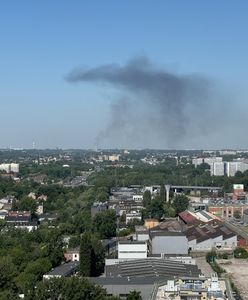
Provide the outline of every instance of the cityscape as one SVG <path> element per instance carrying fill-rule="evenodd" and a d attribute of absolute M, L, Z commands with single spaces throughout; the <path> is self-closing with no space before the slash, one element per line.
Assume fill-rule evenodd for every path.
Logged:
<path fill-rule="evenodd" d="M 1 63 L 0 73 L 1 83 L 0 196 L 0 300 L 248 300 L 248 185 L 247 98 L 248 42 L 245 38 L 248 25 L 248 2 L 244 0 L 199 1 L 195 0 L 117 1 L 57 1 L 8 1 L 2 0 L 0 9 Z"/>

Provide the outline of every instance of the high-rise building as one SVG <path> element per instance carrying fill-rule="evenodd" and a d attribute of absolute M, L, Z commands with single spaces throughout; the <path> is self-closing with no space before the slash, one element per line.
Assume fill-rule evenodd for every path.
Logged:
<path fill-rule="evenodd" d="M 216 162 L 212 163 L 210 167 L 211 173 L 211 175 L 218 176 L 224 176 L 225 172 L 225 163 L 223 162 Z"/>
<path fill-rule="evenodd" d="M 240 161 L 234 161 L 230 162 L 226 162 L 226 166 L 225 171 L 226 169 L 226 175 L 229 177 L 235 176 L 236 172 L 238 171 L 243 172 L 247 170 L 248 170 L 248 164 L 244 162 Z"/>
<path fill-rule="evenodd" d="M 13 172 L 14 173 L 19 173 L 19 164 L 15 163 L 4 163 L 0 164 L 0 171 L 5 171 L 7 173 Z"/>
<path fill-rule="evenodd" d="M 204 163 L 206 163 L 210 165 L 210 167 L 213 163 L 218 162 L 222 162 L 223 161 L 222 157 L 206 157 L 208 158 L 204 158 Z"/>
<path fill-rule="evenodd" d="M 193 158 L 192 161 L 192 165 L 193 163 L 196 168 L 197 166 L 202 164 L 203 162 L 203 158 Z"/>

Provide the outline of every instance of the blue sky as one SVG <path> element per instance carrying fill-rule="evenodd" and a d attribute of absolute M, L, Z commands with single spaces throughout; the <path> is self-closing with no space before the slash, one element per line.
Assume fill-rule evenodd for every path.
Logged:
<path fill-rule="evenodd" d="M 34 140 L 39 148 L 53 147 L 74 148 L 94 148 L 98 133 L 108 126 L 111 105 L 120 91 L 104 85 L 84 84 L 70 84 L 65 79 L 66 75 L 76 67 L 93 67 L 110 63 L 124 64 L 135 56 L 146 56 L 157 65 L 181 74 L 199 73 L 215 80 L 227 96 L 226 101 L 221 102 L 224 115 L 230 104 L 236 107 L 235 118 L 230 117 L 229 125 L 213 131 L 206 136 L 200 135 L 176 145 L 181 148 L 203 148 L 248 147 L 248 143 L 245 138 L 246 116 L 248 89 L 247 85 L 248 71 L 248 41 L 247 37 L 248 19 L 248 2 L 239 0 L 197 1 L 158 1 L 66 1 L 62 0 L 24 1 L 2 0 L 0 4 L 0 72 L 1 132 L 0 147 L 31 147 Z M 101 142 L 100 147 L 165 148 L 169 145 L 165 142 L 160 140 L 139 139 L 139 143 L 130 142 L 128 137 L 116 139 L 112 137 Z"/>

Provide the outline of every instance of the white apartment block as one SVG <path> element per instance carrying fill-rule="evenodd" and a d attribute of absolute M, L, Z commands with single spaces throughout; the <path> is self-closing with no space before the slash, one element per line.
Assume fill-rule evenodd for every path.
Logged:
<path fill-rule="evenodd" d="M 210 167 L 211 175 L 218 176 L 224 176 L 225 172 L 225 163 L 223 162 L 215 162 L 211 164 Z"/>
<path fill-rule="evenodd" d="M 3 163 L 1 164 L 0 165 L 0 171 L 5 171 L 6 173 L 15 172 L 13 173 L 18 173 L 19 171 L 19 164 L 15 163 Z"/>
<path fill-rule="evenodd" d="M 196 168 L 199 164 L 200 166 L 203 162 L 203 158 L 193 158 L 192 161 L 192 163 Z"/>
<path fill-rule="evenodd" d="M 223 161 L 222 157 L 206 157 L 208 158 L 204 158 L 204 163 L 206 163 L 210 165 L 210 167 L 213 163 L 222 162 Z"/>
<path fill-rule="evenodd" d="M 235 161 L 237 162 L 231 161 L 233 162 L 226 162 L 226 175 L 229 177 L 235 176 L 236 172 L 239 171 L 243 172 L 247 170 L 248 170 L 248 163 L 243 162 L 239 162 Z"/>

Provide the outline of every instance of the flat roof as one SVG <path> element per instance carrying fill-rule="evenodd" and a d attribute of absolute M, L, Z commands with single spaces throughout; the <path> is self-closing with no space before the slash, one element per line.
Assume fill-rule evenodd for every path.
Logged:
<path fill-rule="evenodd" d="M 153 231 L 151 229 L 150 234 L 150 236 L 154 237 L 159 236 L 186 236 L 186 234 L 185 233 L 180 231 L 181 232 L 173 231 L 169 231 L 165 230 L 167 231 L 163 230 Z"/>
<path fill-rule="evenodd" d="M 147 258 L 145 259 L 137 259 L 126 261 L 120 262 L 114 265 L 105 265 L 105 273 L 106 277 L 139 277 L 143 278 L 146 277 L 163 276 L 167 277 L 180 276 L 191 276 L 196 277 L 202 274 L 197 265 L 189 264 L 183 264 L 182 262 L 176 261 L 169 259 Z"/>
<path fill-rule="evenodd" d="M 79 265 L 79 263 L 78 261 L 75 261 L 71 262 L 62 264 L 59 266 L 53 269 L 49 272 L 44 275 L 57 276 L 67 276 L 74 272 L 78 269 Z"/>
<path fill-rule="evenodd" d="M 135 241 L 127 240 L 125 241 L 120 241 L 117 243 L 122 244 L 146 244 L 146 241 Z"/>

